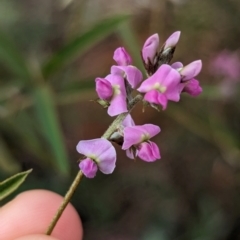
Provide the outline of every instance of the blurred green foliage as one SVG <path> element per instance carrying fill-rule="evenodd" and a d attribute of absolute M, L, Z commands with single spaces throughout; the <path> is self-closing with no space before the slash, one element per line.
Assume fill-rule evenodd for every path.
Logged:
<path fill-rule="evenodd" d="M 134 162 L 127 159 L 119 148 L 116 172 L 108 177 L 100 174 L 93 180 L 84 179 L 72 201 L 80 214 L 85 228 L 85 239 L 145 239 L 149 240 L 194 239 L 225 239 L 230 240 L 239 239 L 240 199 L 239 191 L 240 187 L 239 169 L 240 163 L 240 115 L 239 100 L 240 78 L 234 86 L 234 92 L 230 95 L 225 94 L 221 84 L 227 80 L 212 71 L 211 63 L 217 54 L 225 49 L 239 54 L 240 29 L 238 22 L 240 15 L 240 1 L 214 0 L 192 1 L 188 0 L 134 1 L 111 1 L 113 2 L 76 0 L 68 1 L 62 0 L 58 2 L 46 0 L 40 2 L 27 0 L 21 1 L 5 0 L 1 2 L 0 17 L 0 176 L 2 180 L 11 174 L 31 168 L 35 169 L 19 191 L 35 188 L 45 188 L 64 194 L 78 169 L 77 162 L 78 156 L 75 147 L 79 139 L 99 138 L 111 121 L 103 109 L 89 100 L 95 99 L 94 84 L 94 77 L 107 75 L 112 64 L 113 51 L 119 46 L 125 46 L 133 57 L 135 65 L 142 69 L 140 54 L 142 44 L 149 35 L 158 32 L 162 43 L 173 31 L 181 30 L 182 34 L 174 56 L 174 61 L 181 61 L 185 64 L 197 59 L 203 59 L 203 72 L 197 77 L 203 87 L 203 94 L 195 99 L 184 95 L 179 103 L 171 103 L 166 111 L 158 113 L 148 108 L 143 115 L 141 105 L 134 110 L 133 115 L 137 124 L 143 124 L 149 122 L 160 125 L 162 132 L 155 140 L 161 148 L 162 160 L 152 164 L 147 164 L 138 160 Z"/>

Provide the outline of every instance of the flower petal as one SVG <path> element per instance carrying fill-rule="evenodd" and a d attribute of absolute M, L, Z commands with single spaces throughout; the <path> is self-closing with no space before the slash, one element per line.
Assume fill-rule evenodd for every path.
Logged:
<path fill-rule="evenodd" d="M 113 147 L 111 143 L 107 140 L 102 138 L 96 138 L 98 139 L 86 140 L 81 140 L 77 145 L 77 151 L 82 154 L 89 158 L 96 160 L 101 159 L 102 154 L 103 154 L 109 151 L 111 152 Z"/>
<path fill-rule="evenodd" d="M 124 130 L 124 141 L 122 147 L 123 150 L 125 150 L 131 147 L 131 146 L 139 144 L 144 141 L 148 140 L 152 137 L 156 135 L 160 132 L 160 128 L 158 126 L 151 124 L 144 124 L 146 125 L 141 125 L 129 127 L 125 127 Z"/>
<path fill-rule="evenodd" d="M 161 130 L 159 126 L 152 124 L 145 124 L 137 127 L 141 127 L 142 131 L 149 135 L 150 137 L 151 138 L 157 135 Z"/>
<path fill-rule="evenodd" d="M 154 63 L 154 59 L 157 53 L 157 52 L 159 45 L 159 35 L 157 34 L 155 34 L 151 36 L 146 40 L 142 49 L 142 57 L 145 63 L 148 64 L 149 64 L 149 59 L 153 65 Z"/>
<path fill-rule="evenodd" d="M 83 160 L 82 160 L 79 165 L 79 167 L 83 173 L 87 178 L 94 178 L 98 169 L 97 165 L 92 159 L 88 158 L 87 158 Z"/>
<path fill-rule="evenodd" d="M 182 77 L 182 80 L 185 81 L 189 80 L 193 78 L 199 74 L 202 68 L 202 61 L 200 60 L 196 60 L 185 66 L 180 70 L 180 73 Z"/>
<path fill-rule="evenodd" d="M 152 162 L 156 161 L 156 160 L 161 158 L 158 146 L 153 142 L 149 141 L 150 142 L 145 142 L 139 145 L 139 148 L 138 157 L 147 162 Z"/>
<path fill-rule="evenodd" d="M 145 134 L 143 130 L 138 126 L 135 126 L 131 127 L 125 127 L 124 130 L 124 141 L 122 147 L 123 150 L 125 150 L 136 144 L 138 144 L 142 142 L 142 136 Z"/>
<path fill-rule="evenodd" d="M 129 83 L 134 90 L 139 84 L 142 81 L 143 77 L 141 71 L 137 68 L 134 66 L 130 65 L 128 66 L 112 66 L 111 69 L 111 73 L 114 74 L 118 74 L 124 77 Z"/>
<path fill-rule="evenodd" d="M 130 56 L 127 51 L 126 51 L 124 47 L 121 47 L 117 48 L 114 52 L 113 58 L 119 66 L 126 66 L 132 64 L 132 60 Z"/>
<path fill-rule="evenodd" d="M 179 31 L 177 31 L 173 33 L 166 41 L 164 46 L 164 50 L 168 48 L 172 48 L 175 47 L 179 40 L 181 32 Z"/>
<path fill-rule="evenodd" d="M 183 89 L 183 92 L 186 92 L 192 96 L 194 96 L 194 97 L 199 95 L 200 93 L 201 95 L 202 89 L 200 85 L 199 86 L 199 81 L 195 79 L 191 79 L 185 86 Z"/>
<path fill-rule="evenodd" d="M 182 68 L 183 66 L 184 65 L 180 62 L 176 62 L 172 64 L 171 63 L 171 67 L 177 70 Z"/>
<path fill-rule="evenodd" d="M 133 159 L 135 159 L 134 152 L 132 149 L 133 148 L 130 148 L 126 150 L 126 154 L 128 158 Z"/>
<path fill-rule="evenodd" d="M 110 102 L 110 106 L 108 108 L 108 114 L 111 116 L 115 116 L 124 112 L 126 112 L 128 111 L 127 106 L 126 97 L 126 90 L 123 77 L 119 75 L 115 74 L 111 74 L 106 77 L 106 78 L 111 84 L 113 88 L 114 92 L 112 98 Z"/>
<path fill-rule="evenodd" d="M 165 110 L 167 106 L 168 100 L 165 94 L 162 94 L 156 90 L 152 90 L 148 92 L 147 92 L 144 97 L 144 100 L 150 103 L 157 104 L 157 105 L 161 105 L 163 110 Z"/>
<path fill-rule="evenodd" d="M 96 91 L 100 99 L 107 100 L 109 100 L 111 97 L 113 93 L 113 90 L 110 82 L 107 80 L 103 78 L 97 78 L 95 79 L 96 85 Z"/>
<path fill-rule="evenodd" d="M 102 152 L 102 153 L 99 158 L 98 165 L 100 171 L 105 174 L 110 174 L 114 171 L 116 164 L 116 151 L 112 144 L 108 141 L 108 143 L 110 143 L 109 147 L 106 151 Z"/>
<path fill-rule="evenodd" d="M 122 124 L 123 127 L 135 126 L 134 120 L 132 118 L 130 114 L 128 114 L 123 121 Z"/>

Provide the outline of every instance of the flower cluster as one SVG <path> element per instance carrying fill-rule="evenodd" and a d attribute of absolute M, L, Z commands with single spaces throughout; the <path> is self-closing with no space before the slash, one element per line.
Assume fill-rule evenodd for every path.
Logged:
<path fill-rule="evenodd" d="M 189 64 L 184 66 L 180 61 L 169 65 L 180 37 L 179 30 L 170 36 L 163 45 L 159 49 L 159 38 L 158 34 L 154 34 L 147 39 L 142 48 L 141 55 L 146 72 L 146 78 L 144 79 L 143 75 L 139 69 L 132 65 L 132 59 L 128 52 L 122 47 L 117 48 L 114 53 L 113 58 L 117 64 L 111 67 L 110 74 L 103 78 L 95 78 L 96 87 L 96 91 L 99 98 L 97 102 L 103 106 L 111 117 L 126 113 L 126 117 L 107 138 L 102 138 L 80 141 L 77 146 L 77 150 L 80 154 L 84 155 L 84 159 L 80 161 L 79 167 L 85 176 L 89 178 L 95 177 L 98 169 L 105 174 L 109 174 L 113 172 L 116 162 L 116 152 L 111 142 L 118 143 L 126 153 L 129 158 L 134 159 L 137 157 L 147 162 L 153 162 L 161 158 L 158 146 L 153 142 L 149 140 L 160 132 L 160 128 L 154 124 L 135 125 L 130 113 L 130 103 L 135 98 L 131 95 L 135 89 L 142 97 L 144 105 L 149 105 L 157 109 L 162 108 L 162 111 L 166 109 L 169 101 L 179 102 L 181 93 L 185 92 L 193 96 L 197 96 L 203 91 L 198 82 L 195 78 L 201 70 L 202 66 L 201 60 L 194 61 Z"/>

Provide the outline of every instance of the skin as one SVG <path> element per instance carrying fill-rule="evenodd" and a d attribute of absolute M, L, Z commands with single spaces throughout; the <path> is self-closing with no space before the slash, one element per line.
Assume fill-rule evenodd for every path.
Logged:
<path fill-rule="evenodd" d="M 64 240 L 81 240 L 83 235 L 82 226 L 80 219 L 77 212 L 71 204 L 68 205 L 53 231 L 50 237 L 43 234 L 45 232 L 63 198 L 62 196 L 52 192 L 44 190 L 30 190 L 22 193 L 10 202 L 0 208 L 0 240 Z"/>

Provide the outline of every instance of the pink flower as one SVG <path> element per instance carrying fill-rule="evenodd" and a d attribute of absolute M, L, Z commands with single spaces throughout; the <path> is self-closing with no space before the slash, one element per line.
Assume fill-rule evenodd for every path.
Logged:
<path fill-rule="evenodd" d="M 110 174 L 114 171 L 116 162 L 116 153 L 115 149 L 109 141 L 105 139 L 99 138 L 100 139 L 84 140 L 80 141 L 77 145 L 77 151 L 81 154 L 85 155 L 86 157 L 85 159 L 80 162 L 79 166 L 81 170 L 86 177 L 91 178 L 95 177 L 96 173 L 98 169 L 103 173 L 106 174 Z"/>
<path fill-rule="evenodd" d="M 108 114 L 111 116 L 115 116 L 124 112 L 128 111 L 127 107 L 126 98 L 126 90 L 123 77 L 119 75 L 115 74 L 111 74 L 102 79 L 103 78 L 98 78 L 94 81 L 96 81 L 96 91 L 99 97 L 99 98 L 104 100 L 109 101 Z"/>
<path fill-rule="evenodd" d="M 122 147 L 123 150 L 127 150 L 127 155 L 128 157 L 133 159 L 137 156 L 143 160 L 147 162 L 152 162 L 156 160 L 161 158 L 158 146 L 153 142 L 149 141 L 149 139 L 153 137 L 159 133 L 161 129 L 157 126 L 152 124 L 144 124 L 146 125 L 138 126 L 133 126 L 125 127 L 124 130 L 124 141 Z"/>
<path fill-rule="evenodd" d="M 198 75 L 200 72 L 202 68 L 202 62 L 201 60 L 198 60 L 194 61 L 180 69 L 179 70 L 180 73 L 182 77 L 182 81 L 186 81 L 191 79 Z"/>
<path fill-rule="evenodd" d="M 130 65 L 132 64 L 132 60 L 130 56 L 127 51 L 126 51 L 124 47 L 120 47 L 118 48 L 114 51 L 114 53 L 113 58 L 119 66 L 125 66 Z"/>
<path fill-rule="evenodd" d="M 199 81 L 195 79 L 192 79 L 188 81 L 184 87 L 182 92 L 185 92 L 189 94 L 194 97 L 195 97 L 201 94 L 202 90 L 202 88 L 199 84 Z"/>
<path fill-rule="evenodd" d="M 148 66 L 150 60 L 151 64 L 155 64 L 155 58 L 157 54 L 159 45 L 159 36 L 158 34 L 154 34 L 151 36 L 146 40 L 142 49 L 142 57 L 146 65 L 147 64 Z"/>
<path fill-rule="evenodd" d="M 134 66 L 130 65 L 126 66 L 112 66 L 111 69 L 111 74 L 117 74 L 125 78 L 133 89 L 134 89 L 139 85 L 143 78 L 142 74 L 140 70 Z"/>
<path fill-rule="evenodd" d="M 137 90 L 142 93 L 146 93 L 143 99 L 147 101 L 147 102 L 163 106 L 163 110 L 166 109 L 168 100 L 174 101 L 177 102 L 180 100 L 180 94 L 184 86 L 183 84 L 180 84 L 181 77 L 178 71 L 174 69 L 170 66 L 166 64 L 163 64 L 154 74 L 144 81 L 141 85 Z"/>

